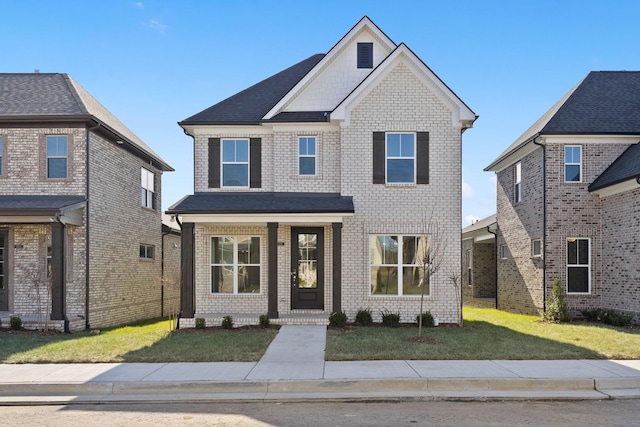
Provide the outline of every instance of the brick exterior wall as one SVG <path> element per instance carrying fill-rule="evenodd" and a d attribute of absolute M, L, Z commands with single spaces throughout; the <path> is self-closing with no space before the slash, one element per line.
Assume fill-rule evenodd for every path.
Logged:
<path fill-rule="evenodd" d="M 180 235 L 172 234 L 166 234 L 162 236 L 163 242 L 163 254 L 162 259 L 163 265 L 162 280 L 163 292 L 162 311 L 161 316 L 177 315 L 180 310 L 180 269 L 181 247 L 181 239 Z"/>

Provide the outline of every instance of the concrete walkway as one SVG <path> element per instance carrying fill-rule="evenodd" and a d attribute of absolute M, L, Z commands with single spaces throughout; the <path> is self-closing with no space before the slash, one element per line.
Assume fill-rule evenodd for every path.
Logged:
<path fill-rule="evenodd" d="M 582 360 L 525 361 L 517 360 L 442 361 L 430 360 L 350 361 L 338 362 L 324 361 L 326 328 L 322 326 L 283 326 L 260 362 L 52 364 L 0 365 L 0 405 L 53 404 L 123 402 L 296 401 L 326 400 L 341 401 L 386 400 L 464 400 L 601 399 L 640 398 L 640 361 Z"/>

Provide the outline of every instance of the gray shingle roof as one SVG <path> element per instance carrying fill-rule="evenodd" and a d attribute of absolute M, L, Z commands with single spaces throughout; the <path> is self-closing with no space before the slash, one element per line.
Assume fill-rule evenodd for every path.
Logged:
<path fill-rule="evenodd" d="M 640 71 L 595 71 L 590 73 L 579 83 L 573 88 L 494 160 L 485 170 L 491 170 L 504 159 L 528 143 L 535 137 L 539 135 L 564 135 L 613 134 L 627 135 L 640 134 Z"/>
<path fill-rule="evenodd" d="M 26 214 L 31 215 L 36 214 L 47 215 L 51 215 L 55 213 L 63 212 L 69 209 L 76 209 L 87 200 L 82 196 L 34 196 L 12 195 L 10 196 L 0 196 L 0 214 Z"/>
<path fill-rule="evenodd" d="M 640 177 L 640 142 L 629 147 L 589 186 L 589 191 L 594 191 L 600 189 L 632 179 Z"/>
<path fill-rule="evenodd" d="M 323 58 L 325 54 L 316 54 L 254 85 L 202 111 L 178 123 L 182 125 L 213 124 L 259 124 L 263 116 L 275 105 Z"/>
<path fill-rule="evenodd" d="M 277 213 L 354 213 L 353 199 L 349 196 L 342 196 L 338 193 L 285 193 L 263 192 L 206 192 L 187 196 L 169 208 L 168 214 L 230 214 Z"/>
<path fill-rule="evenodd" d="M 82 119 L 89 119 L 93 118 L 121 137 L 142 153 L 155 161 L 162 170 L 169 171 L 173 170 L 167 163 L 119 120 L 67 74 L 61 73 L 0 73 L 0 121 L 31 119 L 38 120 L 69 118 Z"/>

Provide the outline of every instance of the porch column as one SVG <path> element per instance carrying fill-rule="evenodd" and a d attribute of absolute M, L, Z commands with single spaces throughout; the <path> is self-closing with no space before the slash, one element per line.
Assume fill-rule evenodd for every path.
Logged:
<path fill-rule="evenodd" d="M 271 223 L 267 223 L 268 235 L 268 314 L 269 318 L 275 319 L 279 317 L 278 312 L 277 291 L 278 279 L 277 237 L 278 223 L 269 222 Z"/>
<path fill-rule="evenodd" d="M 51 305 L 51 320 L 65 320 L 66 316 L 65 305 L 65 273 L 64 264 L 65 244 L 64 246 L 66 229 L 65 224 L 55 221 L 51 223 L 51 231 L 52 235 L 51 244 L 51 286 L 51 294 L 52 298 Z"/>
<path fill-rule="evenodd" d="M 342 310 L 341 305 L 341 261 L 342 245 L 341 241 L 342 227 L 342 223 L 332 223 L 332 232 L 333 238 L 332 242 L 333 250 L 333 278 L 332 276 L 333 284 L 333 312 L 338 312 Z"/>
<path fill-rule="evenodd" d="M 193 318 L 195 313 L 194 288 L 194 223 L 183 223 L 181 233 L 181 275 L 180 298 L 180 316 L 186 318 Z"/>

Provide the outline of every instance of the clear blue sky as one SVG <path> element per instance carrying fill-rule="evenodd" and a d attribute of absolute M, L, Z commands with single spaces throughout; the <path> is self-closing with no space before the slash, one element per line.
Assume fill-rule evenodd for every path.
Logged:
<path fill-rule="evenodd" d="M 203 1 L 114 0 L 104 1 L 71 0 L 0 0 L 0 72 L 64 72 L 70 75 L 177 170 L 163 175 L 163 209 L 193 191 L 193 142 L 176 123 L 261 80 L 313 54 L 327 52 L 362 16 L 367 15 L 396 43 L 405 43 L 480 116 L 474 127 L 463 134 L 463 225 L 495 212 L 495 175 L 481 171 L 553 104 L 592 70 L 640 70 L 640 1 L 541 0 L 477 1 L 333 1 Z"/>

